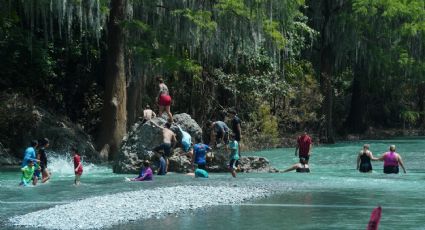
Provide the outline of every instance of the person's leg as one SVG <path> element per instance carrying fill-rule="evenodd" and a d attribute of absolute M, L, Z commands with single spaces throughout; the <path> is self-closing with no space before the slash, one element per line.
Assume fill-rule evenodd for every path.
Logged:
<path fill-rule="evenodd" d="M 43 168 L 45 169 L 42 171 L 42 183 L 44 183 L 50 179 L 50 174 L 47 168 Z"/>
<path fill-rule="evenodd" d="M 165 105 L 166 114 L 167 112 L 169 119 L 167 120 L 171 123 L 173 123 L 173 116 L 171 112 L 170 111 L 170 105 L 166 106 Z"/>
<path fill-rule="evenodd" d="M 164 106 L 160 105 L 159 106 L 159 110 L 158 117 L 161 117 L 164 110 Z"/>
<path fill-rule="evenodd" d="M 33 185 L 36 185 L 38 181 L 38 178 L 35 174 L 33 177 Z"/>

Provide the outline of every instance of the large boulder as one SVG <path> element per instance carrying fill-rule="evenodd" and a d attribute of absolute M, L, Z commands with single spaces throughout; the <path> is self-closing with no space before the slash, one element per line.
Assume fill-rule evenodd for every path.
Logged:
<path fill-rule="evenodd" d="M 21 159 L 25 148 L 29 145 L 31 140 L 35 140 L 47 137 L 50 141 L 50 150 L 60 153 L 69 152 L 70 146 L 76 146 L 87 161 L 98 162 L 98 154 L 95 150 L 90 137 L 78 126 L 73 123 L 66 117 L 60 116 L 34 105 L 32 101 L 25 98 L 18 94 L 0 94 L 0 140 L 9 154 L 16 158 Z"/>
<path fill-rule="evenodd" d="M 152 168 L 156 171 L 158 158 L 151 150 L 162 143 L 162 128 L 166 121 L 166 117 L 159 117 L 151 120 L 143 124 L 140 121 L 133 126 L 128 134 L 124 139 L 117 158 L 114 164 L 113 171 L 116 173 L 138 173 L 142 161 L 147 160 L 154 162 Z M 177 114 L 173 116 L 174 120 L 171 130 L 176 133 L 178 142 L 177 147 L 173 151 L 172 155 L 169 159 L 169 171 L 182 173 L 186 173 L 192 170 L 189 157 L 184 154 L 180 147 L 181 134 L 178 126 L 192 135 L 192 141 L 202 136 L 202 130 L 196 122 L 187 114 Z M 267 159 L 260 157 L 243 157 L 240 161 L 241 165 L 241 171 L 246 172 L 276 172 L 277 170 L 271 167 Z M 227 152 L 223 148 L 219 148 L 208 154 L 208 167 L 210 172 L 224 172 L 228 171 L 227 165 L 229 161 Z"/>
<path fill-rule="evenodd" d="M 152 151 L 152 149 L 161 144 L 163 139 L 162 134 L 162 128 L 167 121 L 165 116 L 163 117 L 158 117 L 146 122 L 147 123 L 138 122 L 132 126 L 128 134 L 124 139 L 118 154 L 118 157 L 114 164 L 113 171 L 116 173 L 137 173 L 140 167 L 140 163 L 144 160 L 156 161 L 157 158 Z M 202 130 L 198 124 L 188 114 L 182 113 L 184 114 L 175 114 L 173 117 L 174 122 L 171 127 L 171 130 L 176 134 L 178 142 L 177 146 L 181 146 L 181 134 L 179 127 L 190 134 L 193 139 L 202 136 Z M 168 169 L 171 171 L 180 171 L 173 167 Z M 178 149 L 175 149 L 173 155 L 177 154 Z"/>

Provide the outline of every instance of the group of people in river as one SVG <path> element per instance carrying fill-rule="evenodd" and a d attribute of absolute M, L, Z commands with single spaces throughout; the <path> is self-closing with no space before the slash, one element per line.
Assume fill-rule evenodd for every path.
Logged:
<path fill-rule="evenodd" d="M 162 127 L 153 122 L 152 124 L 162 129 L 162 143 L 158 146 L 152 149 L 158 159 L 158 170 L 157 175 L 164 175 L 168 172 L 169 162 L 169 158 L 172 154 L 172 150 L 176 145 L 177 141 L 176 134 L 170 129 L 174 121 L 170 108 L 172 101 L 168 88 L 161 77 L 157 78 L 159 90 L 157 97 L 157 103 L 159 110 L 158 115 L 160 118 L 165 111 L 169 117 L 166 124 Z M 229 113 L 232 125 L 232 129 L 223 121 L 208 121 L 207 126 L 211 131 L 210 138 L 211 142 L 215 147 L 219 148 L 224 145 L 226 150 L 230 151 L 229 158 L 229 170 L 234 178 L 236 176 L 236 172 L 239 168 L 241 129 L 241 121 L 235 110 L 230 110 Z M 202 139 L 197 137 L 193 142 L 190 134 L 177 125 L 182 138 L 180 141 L 183 153 L 180 153 L 189 157 L 192 166 L 193 172 L 188 174 L 197 177 L 208 178 L 207 166 L 207 154 L 212 148 L 208 145 L 202 142 Z M 151 162 L 147 160 L 141 162 L 142 166 L 138 177 L 127 180 L 134 181 L 147 181 L 152 180 L 153 176 L 152 170 L 150 166 Z M 143 114 L 143 123 L 148 121 L 157 116 L 150 106 L 146 104 Z"/>
<path fill-rule="evenodd" d="M 389 150 L 381 155 L 379 158 L 374 157 L 371 151 L 369 150 L 370 146 L 369 144 L 365 144 L 362 149 L 359 153 L 357 157 L 357 170 L 363 173 L 367 173 L 373 170 L 371 161 L 383 161 L 384 163 L 383 172 L 386 174 L 398 174 L 400 165 L 404 173 L 406 173 L 406 171 L 402 158 L 399 153 L 396 152 L 396 145 L 390 145 Z"/>
<path fill-rule="evenodd" d="M 24 152 L 24 157 L 21 165 L 21 169 L 22 173 L 21 180 L 19 185 L 24 186 L 33 185 L 33 186 L 37 185 L 38 181 L 41 180 L 41 183 L 45 183 L 51 178 L 51 174 L 47 168 L 48 162 L 47 154 L 46 150 L 49 146 L 49 138 L 44 138 L 38 141 L 36 140 L 32 140 L 29 147 L 26 148 Z M 71 151 L 73 155 L 75 178 L 74 182 L 76 186 L 80 184 L 80 178 L 83 172 L 83 166 L 77 148 L 73 147 L 72 146 Z"/>
<path fill-rule="evenodd" d="M 228 168 L 232 176 L 236 177 L 237 172 L 240 168 L 239 160 L 240 156 L 241 126 L 241 121 L 235 110 L 231 110 L 226 113 L 230 116 L 231 122 L 231 130 L 225 122 L 220 120 L 207 122 L 207 126 L 211 131 L 210 136 L 211 142 L 217 149 L 225 144 L 225 149 L 230 152 Z M 162 128 L 154 122 L 151 123 L 162 129 L 162 144 L 152 149 L 157 157 L 159 166 L 157 171 L 157 175 L 167 175 L 169 164 L 169 158 L 172 154 L 172 150 L 175 146 L 177 142 L 176 135 L 170 128 L 173 123 L 173 116 L 170 110 L 172 100 L 168 88 L 165 84 L 163 78 L 157 78 L 159 85 L 159 90 L 157 98 L 159 111 L 158 116 L 161 117 L 164 110 L 168 116 L 168 122 Z M 43 184 L 50 179 L 51 175 L 47 167 L 47 159 L 46 148 L 49 147 L 49 141 L 46 137 L 38 141 L 32 141 L 30 146 L 25 150 L 24 157 L 21 167 L 22 175 L 20 184 L 25 186 L 31 184 L 36 185 L 39 179 Z M 181 142 L 183 153 L 190 158 L 191 165 L 194 172 L 189 174 L 198 177 L 208 178 L 207 166 L 207 153 L 213 149 L 210 146 L 203 143 L 200 138 L 196 138 L 195 143 L 193 142 L 190 134 L 178 126 L 180 132 L 182 137 Z M 365 143 L 357 158 L 357 169 L 361 172 L 372 172 L 372 166 L 371 161 L 384 161 L 384 173 L 399 173 L 399 166 L 401 166 L 405 174 L 406 172 L 401 156 L 395 152 L 396 148 L 395 145 L 391 145 L 388 151 L 378 158 L 374 157 L 372 153 L 369 149 L 369 145 Z M 294 171 L 302 173 L 310 173 L 309 161 L 312 151 L 313 142 L 305 129 L 303 134 L 297 138 L 297 143 L 295 151 L 295 155 L 299 157 L 299 162 L 282 171 L 284 172 Z M 73 155 L 75 179 L 74 184 L 79 185 L 81 176 L 83 172 L 83 167 L 78 149 L 72 146 L 71 151 Z M 150 166 L 151 162 L 144 159 L 139 175 L 129 181 L 149 181 L 153 179 L 153 171 Z M 143 112 L 143 124 L 156 116 L 155 112 L 147 104 Z"/>

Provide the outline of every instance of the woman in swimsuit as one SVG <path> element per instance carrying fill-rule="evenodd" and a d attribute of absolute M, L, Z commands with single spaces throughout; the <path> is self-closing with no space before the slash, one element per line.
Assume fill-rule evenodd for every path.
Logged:
<path fill-rule="evenodd" d="M 401 166 L 405 174 L 406 172 L 401 156 L 397 153 L 396 154 L 396 149 L 395 145 L 391 145 L 388 152 L 384 153 L 380 158 L 371 159 L 374 160 L 384 161 L 384 170 L 383 170 L 385 174 L 398 174 L 399 172 L 399 165 Z"/>
<path fill-rule="evenodd" d="M 373 159 L 374 158 L 372 153 L 373 152 L 369 151 L 369 144 L 365 144 L 363 147 L 363 150 L 359 152 L 357 159 L 357 170 L 364 173 L 367 172 L 372 172 L 372 168 L 371 159 Z"/>
<path fill-rule="evenodd" d="M 163 78 L 159 77 L 157 79 L 159 83 L 158 103 L 159 107 L 159 113 L 158 117 L 161 117 L 164 110 L 164 108 L 167 114 L 168 114 L 170 124 L 171 123 L 173 123 L 173 117 L 170 111 L 170 107 L 172 99 L 169 93 L 168 87 L 164 84 Z"/>

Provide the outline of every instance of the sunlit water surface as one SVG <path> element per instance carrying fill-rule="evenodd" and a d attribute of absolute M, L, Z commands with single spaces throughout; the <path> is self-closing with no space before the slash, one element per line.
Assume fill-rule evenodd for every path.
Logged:
<path fill-rule="evenodd" d="M 0 229 L 21 229 L 8 224 L 8 218 L 90 197 L 136 190 L 154 190 L 158 187 L 181 185 L 217 185 L 240 186 L 250 185 L 269 186 L 277 192 L 267 198 L 246 202 L 241 205 L 224 205 L 169 215 L 164 217 L 148 219 L 113 226 L 114 229 L 292 229 L 365 229 L 372 209 L 380 204 L 383 209 L 380 229 L 425 229 L 425 199 L 423 193 L 425 189 L 424 151 L 425 142 L 422 138 L 359 142 L 347 142 L 330 145 L 315 147 L 310 162 L 312 173 L 308 174 L 288 173 L 253 173 L 245 174 L 241 172 L 235 180 L 228 174 L 211 174 L 209 180 L 201 180 L 180 174 L 171 174 L 164 177 L 155 177 L 152 183 L 127 183 L 123 179 L 134 175 L 113 175 L 110 167 L 89 164 L 85 163 L 81 186 L 73 186 L 73 165 L 70 157 L 54 157 L 48 165 L 54 175 L 50 182 L 32 187 L 17 187 L 20 176 L 19 168 L 0 168 Z M 357 154 L 364 143 L 370 143 L 372 152 L 376 156 L 387 150 L 390 144 L 396 145 L 404 160 L 408 173 L 397 175 L 383 175 L 382 170 L 382 162 L 373 162 L 374 172 L 365 174 L 355 171 Z M 294 155 L 294 147 L 242 154 L 268 157 L 273 166 L 279 169 L 287 168 L 298 160 Z"/>

